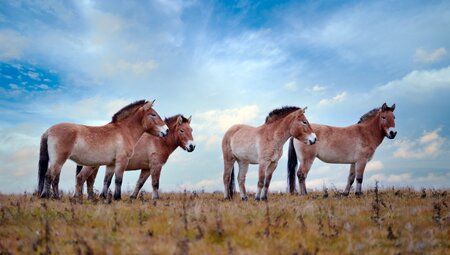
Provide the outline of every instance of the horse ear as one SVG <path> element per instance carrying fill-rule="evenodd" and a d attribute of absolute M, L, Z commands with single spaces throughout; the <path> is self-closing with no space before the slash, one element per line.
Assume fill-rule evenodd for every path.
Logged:
<path fill-rule="evenodd" d="M 153 103 L 154 101 L 150 102 L 145 103 L 143 107 L 145 111 L 149 110 L 153 105 Z"/>
<path fill-rule="evenodd" d="M 306 111 L 308 107 L 306 105 L 302 110 L 304 114 L 305 112 Z"/>
<path fill-rule="evenodd" d="M 177 124 L 180 125 L 182 124 L 183 120 L 181 116 L 181 115 L 177 117 Z"/>
<path fill-rule="evenodd" d="M 386 103 L 384 103 L 381 108 L 382 111 L 386 111 L 386 110 L 388 107 Z"/>
<path fill-rule="evenodd" d="M 394 104 L 390 107 L 393 113 L 394 109 L 395 111 L 395 106 L 397 105 Z"/>
<path fill-rule="evenodd" d="M 191 123 L 192 115 L 188 118 L 188 124 L 190 124 Z"/>

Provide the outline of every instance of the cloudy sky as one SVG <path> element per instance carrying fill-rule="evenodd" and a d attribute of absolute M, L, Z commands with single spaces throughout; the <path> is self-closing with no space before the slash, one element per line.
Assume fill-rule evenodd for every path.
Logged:
<path fill-rule="evenodd" d="M 260 125 L 271 110 L 285 105 L 308 106 L 307 116 L 311 122 L 339 126 L 355 124 L 361 115 L 385 102 L 396 105 L 397 137 L 393 140 L 384 139 L 366 170 L 363 188 L 371 188 L 378 179 L 383 187 L 399 186 L 437 188 L 450 186 L 450 32 L 450 3 L 446 1 L 193 1 L 182 0 L 132 1 L 18 1 L 2 1 L 0 8 L 0 193 L 32 192 L 37 186 L 37 166 L 40 136 L 51 125 L 61 122 L 71 122 L 92 125 L 105 125 L 117 110 L 131 102 L 141 99 L 156 100 L 155 110 L 167 117 L 180 113 L 193 116 L 192 124 L 197 147 L 193 153 L 177 150 L 163 169 L 160 186 L 162 191 L 179 191 L 186 189 L 222 190 L 222 158 L 220 144 L 223 134 L 232 124 L 241 123 Z M 344 187 L 349 167 L 345 165 L 331 165 L 316 161 L 308 177 L 307 188 Z M 282 156 L 270 186 L 273 192 L 286 189 L 286 157 Z M 62 171 L 61 188 L 66 191 L 74 190 L 74 162 L 67 162 Z M 248 172 L 247 188 L 256 190 L 257 167 L 253 165 Z M 124 189 L 132 190 L 138 175 L 137 171 L 125 173 Z M 101 170 L 95 188 L 101 189 L 103 174 Z M 144 188 L 150 191 L 150 182 Z"/>

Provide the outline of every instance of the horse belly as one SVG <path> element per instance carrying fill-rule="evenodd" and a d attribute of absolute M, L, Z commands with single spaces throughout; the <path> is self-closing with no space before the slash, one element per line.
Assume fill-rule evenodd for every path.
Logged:
<path fill-rule="evenodd" d="M 105 144 L 89 144 L 83 139 L 78 138 L 75 144 L 71 154 L 69 158 L 77 163 L 81 165 L 95 166 L 102 165 L 110 165 L 114 163 L 116 154 L 115 151 L 115 147 L 109 146 L 105 146 Z"/>
<path fill-rule="evenodd" d="M 254 145 L 240 146 L 236 146 L 232 147 L 232 151 L 235 158 L 240 161 L 244 161 L 249 163 L 252 164 L 258 164 L 259 160 L 258 146 L 253 144 Z"/>
<path fill-rule="evenodd" d="M 340 147 L 342 148 L 335 148 L 332 146 L 328 146 L 324 145 L 322 146 L 317 146 L 319 147 L 317 151 L 317 157 L 321 160 L 327 163 L 339 163 L 350 164 L 356 162 L 355 154 L 355 150 L 350 148 L 350 150 Z"/>

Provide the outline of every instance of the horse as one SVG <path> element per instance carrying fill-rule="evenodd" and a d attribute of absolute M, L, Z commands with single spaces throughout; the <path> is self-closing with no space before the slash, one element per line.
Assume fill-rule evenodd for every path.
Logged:
<path fill-rule="evenodd" d="M 381 143 L 385 137 L 393 140 L 397 134 L 395 127 L 395 103 L 389 108 L 385 102 L 381 107 L 375 108 L 362 116 L 357 124 L 346 127 L 337 127 L 315 124 L 311 124 L 320 142 L 312 146 L 305 146 L 299 141 L 295 139 L 290 140 L 288 152 L 288 188 L 291 193 L 295 193 L 295 172 L 297 165 L 297 157 L 301 163 L 297 172 L 301 195 L 307 195 L 305 181 L 308 173 L 316 157 L 322 161 L 328 163 L 351 164 L 346 188 L 342 195 L 348 196 L 352 185 L 356 176 L 357 185 L 355 195 L 359 196 L 362 195 L 361 188 L 364 172 L 366 165 L 372 158 L 377 148 Z"/>
<path fill-rule="evenodd" d="M 120 199 L 121 195 L 121 188 L 123 172 L 132 154 L 135 145 L 144 132 L 157 136 L 163 137 L 167 135 L 169 131 L 168 127 L 153 108 L 154 101 L 150 102 L 144 100 L 140 100 L 126 106 L 116 113 L 112 118 L 111 122 L 102 126 L 90 126 L 68 123 L 62 123 L 54 125 L 45 131 L 41 137 L 39 167 L 38 174 L 39 179 L 38 188 L 38 192 L 42 198 L 50 198 L 50 184 L 53 188 L 53 196 L 59 199 L 59 192 L 58 188 L 60 172 L 63 165 L 68 158 L 81 165 L 107 165 L 108 169 L 116 174 L 116 188 L 114 196 L 115 199 Z"/>
<path fill-rule="evenodd" d="M 316 136 L 307 119 L 304 114 L 306 107 L 302 109 L 298 107 L 288 106 L 273 110 L 267 117 L 264 124 L 258 127 L 254 127 L 241 124 L 234 125 L 227 130 L 222 141 L 222 148 L 224 164 L 223 182 L 224 184 L 224 199 L 231 199 L 233 195 L 234 171 L 234 164 L 237 160 L 239 167 L 238 180 L 241 200 L 248 201 L 245 185 L 245 180 L 249 164 L 259 164 L 259 176 L 255 200 L 266 200 L 269 186 L 273 173 L 277 166 L 278 162 L 282 155 L 282 148 L 285 142 L 292 136 L 310 145 L 316 143 Z"/>
<path fill-rule="evenodd" d="M 148 177 L 152 175 L 152 184 L 153 190 L 152 195 L 152 199 L 159 199 L 159 182 L 161 170 L 171 154 L 179 147 L 188 152 L 193 152 L 196 146 L 192 134 L 192 129 L 190 125 L 192 117 L 186 118 L 180 114 L 164 119 L 169 129 L 169 134 L 165 137 L 161 138 L 145 134 L 141 137 L 135 147 L 133 156 L 130 159 L 125 171 L 137 170 L 141 169 L 141 173 L 131 198 L 135 199 Z M 87 181 L 88 199 L 94 198 L 93 186 L 99 167 L 83 166 L 82 169 L 78 167 L 76 192 L 78 197 L 82 197 L 82 190 L 84 182 Z M 111 179 L 114 172 L 108 170 L 105 174 L 105 184 L 107 180 Z M 108 187 L 104 185 L 102 196 L 106 196 Z"/>

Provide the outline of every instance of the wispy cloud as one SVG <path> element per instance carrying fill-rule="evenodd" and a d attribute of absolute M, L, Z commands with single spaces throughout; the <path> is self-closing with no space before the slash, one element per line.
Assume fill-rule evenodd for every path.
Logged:
<path fill-rule="evenodd" d="M 28 44 L 28 39 L 15 31 L 8 29 L 0 30 L 0 61 L 6 61 L 10 60 L 19 59 L 23 56 L 23 52 Z"/>
<path fill-rule="evenodd" d="M 319 102 L 319 106 L 334 105 L 334 104 L 339 103 L 345 100 L 346 96 L 347 96 L 347 92 L 344 91 L 344 92 L 339 93 L 333 97 L 332 98 L 322 99 Z"/>
<path fill-rule="evenodd" d="M 427 64 L 436 62 L 443 58 L 447 54 L 447 50 L 445 48 L 441 47 L 431 52 L 428 52 L 422 48 L 418 48 L 415 53 L 415 61 L 420 62 L 427 63 Z"/>
<path fill-rule="evenodd" d="M 440 154 L 443 146 L 446 141 L 446 139 L 440 136 L 439 133 L 442 129 L 437 129 L 430 132 L 426 132 L 419 138 L 414 140 L 404 139 L 398 141 L 394 144 L 397 148 L 394 153 L 394 156 L 399 158 L 412 159 L 435 158 Z"/>

